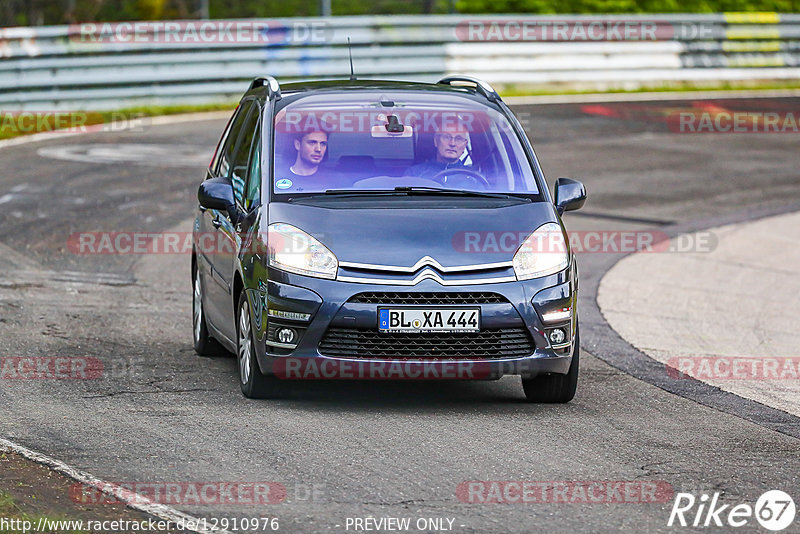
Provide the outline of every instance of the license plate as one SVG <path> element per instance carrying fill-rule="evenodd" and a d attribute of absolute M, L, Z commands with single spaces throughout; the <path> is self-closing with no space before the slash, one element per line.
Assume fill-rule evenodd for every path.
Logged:
<path fill-rule="evenodd" d="M 463 333 L 480 331 L 480 308 L 454 308 L 450 309 L 440 308 L 428 309 L 412 308 L 379 308 L 378 313 L 378 327 L 381 332 L 425 333 L 434 332 L 450 332 Z"/>

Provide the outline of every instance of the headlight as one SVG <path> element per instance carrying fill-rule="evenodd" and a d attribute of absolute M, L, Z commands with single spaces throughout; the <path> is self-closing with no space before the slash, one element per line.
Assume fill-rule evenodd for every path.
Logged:
<path fill-rule="evenodd" d="M 268 226 L 268 262 L 271 267 L 290 272 L 303 275 L 331 279 L 335 279 L 338 268 L 338 261 L 331 251 L 313 237 L 299 229 L 291 225 L 283 223 L 275 223 Z"/>
<path fill-rule="evenodd" d="M 569 258 L 567 246 L 561 227 L 555 223 L 546 223 L 538 228 L 524 241 L 515 254 L 513 261 L 513 267 L 518 280 L 524 280 L 543 276 L 559 272 L 567 267 L 569 263 Z"/>

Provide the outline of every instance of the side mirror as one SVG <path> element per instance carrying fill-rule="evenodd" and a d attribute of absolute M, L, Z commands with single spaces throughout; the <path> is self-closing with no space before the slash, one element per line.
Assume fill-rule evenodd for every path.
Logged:
<path fill-rule="evenodd" d="M 234 198 L 233 187 L 231 183 L 227 178 L 219 177 L 215 177 L 202 182 L 198 190 L 198 200 L 201 206 L 205 208 L 225 211 L 234 205 Z"/>
<path fill-rule="evenodd" d="M 555 205 L 559 215 L 561 215 L 566 211 L 571 211 L 579 209 L 584 205 L 587 197 L 584 185 L 579 181 L 568 178 L 558 178 L 555 183 Z"/>

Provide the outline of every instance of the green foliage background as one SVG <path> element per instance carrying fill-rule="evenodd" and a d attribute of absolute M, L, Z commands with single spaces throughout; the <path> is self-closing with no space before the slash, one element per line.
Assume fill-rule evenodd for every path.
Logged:
<path fill-rule="evenodd" d="M 597 14 L 602 13 L 706 13 L 732 11 L 764 11 L 793 12 L 800 3 L 790 0 L 752 0 L 748 1 L 734 0 L 459 0 L 456 4 L 459 11 L 465 13 L 534 13 L 538 14 L 577 13 Z"/>
<path fill-rule="evenodd" d="M 605 13 L 699 13 L 733 11 L 762 11 L 797 12 L 800 8 L 800 0 L 529 0 L 331 0 L 333 15 L 455 13 L 514 13 L 537 14 L 576 13 L 594 14 Z M 0 0 L 0 26 L 65 24 L 90 21 L 154 20 L 198 18 L 201 13 L 201 0 Z M 266 18 L 319 15 L 320 0 L 207 0 L 211 18 Z"/>

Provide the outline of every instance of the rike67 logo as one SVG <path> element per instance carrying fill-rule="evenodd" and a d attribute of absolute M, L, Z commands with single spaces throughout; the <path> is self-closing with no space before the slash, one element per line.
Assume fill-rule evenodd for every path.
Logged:
<path fill-rule="evenodd" d="M 791 496 L 781 490 L 770 490 L 761 495 L 757 500 L 754 506 L 748 503 L 733 504 L 720 504 L 720 492 L 715 492 L 712 497 L 705 493 L 698 498 L 690 493 L 677 493 L 668 521 L 666 526 L 699 527 L 742 527 L 747 525 L 754 526 L 752 520 L 755 519 L 761 527 L 775 532 L 784 530 L 793 523 L 796 513 L 796 506 Z"/>

